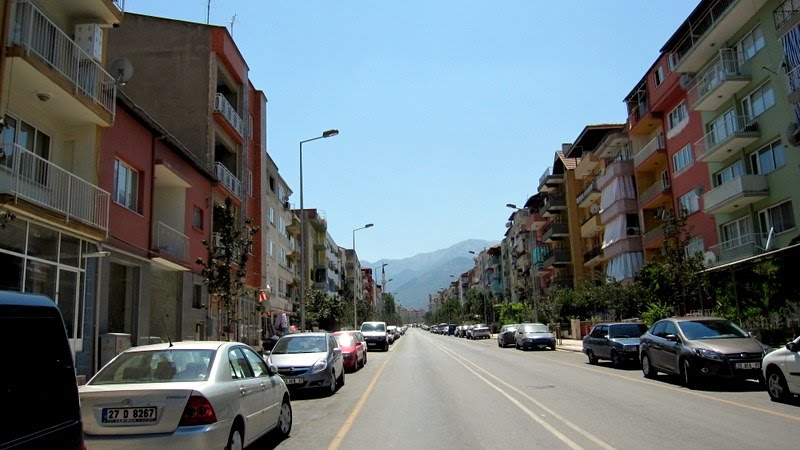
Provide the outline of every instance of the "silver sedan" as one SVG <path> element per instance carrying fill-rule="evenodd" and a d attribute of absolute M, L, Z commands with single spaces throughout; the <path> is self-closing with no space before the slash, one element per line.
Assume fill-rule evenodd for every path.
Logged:
<path fill-rule="evenodd" d="M 85 385 L 80 387 L 81 411 L 87 448 L 115 448 L 159 449 L 170 448 L 215 449 L 241 449 L 275 428 L 279 437 L 289 436 L 292 424 L 292 410 L 288 391 L 274 366 L 267 365 L 261 356 L 245 344 L 230 342 L 195 341 L 158 344 L 131 348 L 122 353 L 110 362 Z"/>

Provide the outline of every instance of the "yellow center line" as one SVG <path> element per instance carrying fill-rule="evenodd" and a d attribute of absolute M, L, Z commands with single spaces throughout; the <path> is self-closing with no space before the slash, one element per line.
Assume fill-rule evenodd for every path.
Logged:
<path fill-rule="evenodd" d="M 389 352 L 389 354 L 356 404 L 353 410 L 328 446 L 328 450 L 335 450 L 339 449 L 341 445 L 359 414 L 378 381 L 381 375 L 388 363 L 394 351 Z"/>

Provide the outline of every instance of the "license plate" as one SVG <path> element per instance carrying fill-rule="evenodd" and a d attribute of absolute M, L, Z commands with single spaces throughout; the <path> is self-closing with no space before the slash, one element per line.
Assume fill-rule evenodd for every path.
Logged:
<path fill-rule="evenodd" d="M 132 407 L 130 408 L 103 408 L 102 413 L 102 423 L 131 423 L 154 422 L 157 420 L 157 407 Z"/>
<path fill-rule="evenodd" d="M 736 363 L 735 366 L 736 369 L 760 369 L 761 367 L 761 363 L 759 362 L 752 362 L 748 363 Z"/>
<path fill-rule="evenodd" d="M 289 385 L 290 384 L 300 384 L 304 383 L 304 380 L 300 378 L 284 378 L 284 380 L 285 384 Z"/>

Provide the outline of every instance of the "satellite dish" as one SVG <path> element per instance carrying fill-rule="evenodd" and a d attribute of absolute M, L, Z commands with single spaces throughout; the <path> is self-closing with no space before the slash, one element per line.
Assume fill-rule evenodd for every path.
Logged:
<path fill-rule="evenodd" d="M 124 57 L 114 59 L 110 67 L 110 72 L 118 85 L 123 86 L 133 77 L 133 66 L 129 59 Z"/>
<path fill-rule="evenodd" d="M 800 129 L 797 122 L 792 122 L 788 127 L 786 132 L 786 136 L 787 140 L 791 145 L 796 146 L 800 146 Z"/>
<path fill-rule="evenodd" d="M 679 84 L 682 89 L 687 90 L 691 84 L 692 78 L 689 74 L 685 73 L 680 76 L 679 80 Z"/>
<path fill-rule="evenodd" d="M 715 253 L 710 251 L 706 251 L 703 256 L 705 265 L 707 267 L 711 267 L 717 260 L 716 254 Z"/>
<path fill-rule="evenodd" d="M 591 205 L 589 209 L 592 214 L 597 214 L 600 210 L 600 208 L 598 204 L 594 203 L 592 204 Z"/>

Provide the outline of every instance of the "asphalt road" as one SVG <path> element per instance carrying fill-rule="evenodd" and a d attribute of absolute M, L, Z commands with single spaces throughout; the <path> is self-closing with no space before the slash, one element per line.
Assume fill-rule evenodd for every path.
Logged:
<path fill-rule="evenodd" d="M 254 448 L 307 449 L 326 449 L 575 448 L 637 449 L 646 448 L 747 448 L 794 449 L 800 447 L 800 406 L 774 403 L 755 382 L 708 385 L 692 391 L 681 386 L 678 380 L 661 374 L 656 380 L 643 379 L 640 369 L 616 370 L 605 364 L 590 366 L 583 354 L 566 351 L 524 351 L 498 348 L 495 340 L 474 341 L 432 334 L 412 328 L 387 352 L 371 352 L 366 368 L 346 376 L 346 385 L 333 396 L 301 395 L 293 396 L 294 425 L 290 438 L 281 442 L 265 438 Z"/>

